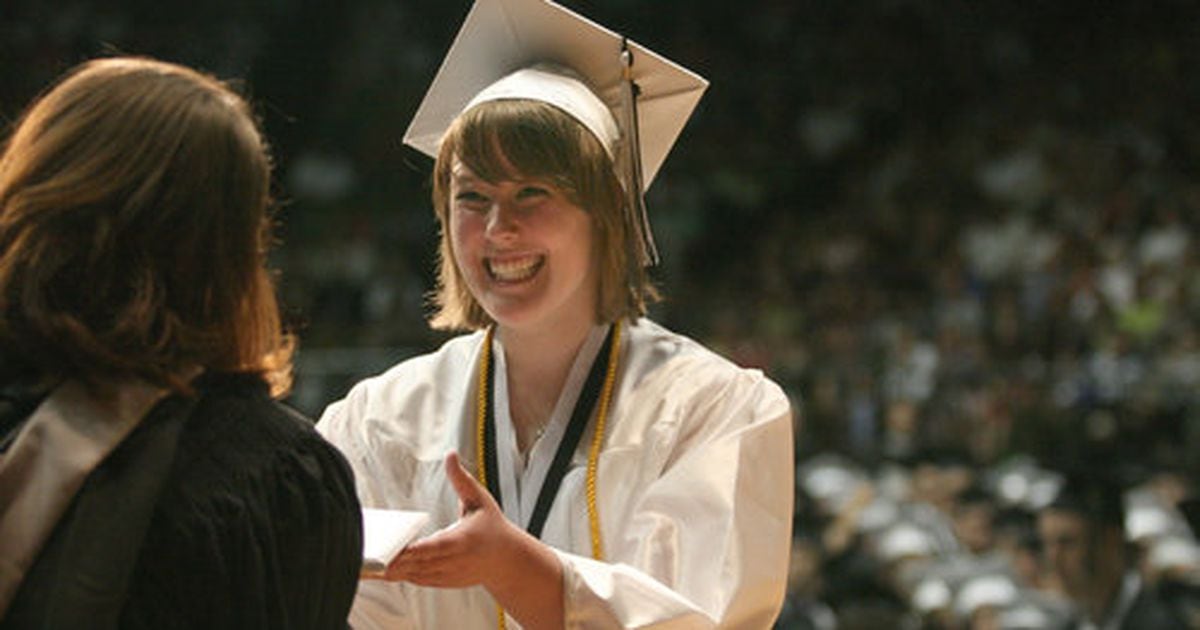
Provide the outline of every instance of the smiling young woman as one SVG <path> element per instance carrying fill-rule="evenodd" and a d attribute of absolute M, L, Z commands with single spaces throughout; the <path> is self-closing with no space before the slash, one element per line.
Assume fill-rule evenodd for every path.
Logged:
<path fill-rule="evenodd" d="M 793 493 L 790 406 L 781 389 L 757 371 L 743 369 L 645 317 L 647 303 L 657 298 L 645 268 L 654 248 L 640 209 L 642 167 L 635 156 L 648 151 L 644 172 L 653 175 L 699 94 L 703 81 L 639 48 L 636 63 L 647 63 L 646 90 L 635 104 L 628 77 L 607 82 L 600 69 L 621 67 L 621 40 L 556 5 L 542 0 L 478 0 L 406 139 L 434 157 L 433 204 L 441 229 L 439 272 L 432 326 L 470 332 L 359 384 L 324 413 L 317 429 L 345 452 L 355 469 L 361 500 L 368 506 L 428 511 L 430 534 L 402 551 L 383 574 L 361 583 L 350 619 L 354 627 L 484 627 L 515 622 L 526 628 L 725 627 L 768 628 L 779 611 L 786 584 Z M 559 67 L 536 64 L 505 75 L 511 61 L 529 51 L 490 49 L 510 27 L 531 29 L 516 41 L 560 41 Z M 621 102 L 647 115 L 642 137 L 628 109 L 610 109 L 593 85 L 630 96 Z M 495 77 L 478 85 L 444 86 L 488 72 L 464 71 L 461 64 L 495 63 Z M 674 103 L 663 117 L 652 88 L 668 90 Z"/>

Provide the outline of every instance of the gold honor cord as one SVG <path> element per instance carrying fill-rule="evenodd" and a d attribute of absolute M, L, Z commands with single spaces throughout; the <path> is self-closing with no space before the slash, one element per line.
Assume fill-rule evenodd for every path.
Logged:
<path fill-rule="evenodd" d="M 600 525 L 596 497 L 596 479 L 598 468 L 598 458 L 604 437 L 609 406 L 615 382 L 621 337 L 620 320 L 614 323 L 613 336 L 604 384 L 597 413 L 597 418 L 589 454 L 586 481 L 586 494 L 593 559 L 603 561 L 603 547 L 600 532 Z"/>
<path fill-rule="evenodd" d="M 480 365 L 477 382 L 476 419 L 476 476 L 480 483 L 486 488 L 488 487 L 485 453 L 485 421 L 487 413 L 489 364 L 490 364 L 494 327 L 489 327 L 486 332 L 480 358 Z"/>
<path fill-rule="evenodd" d="M 586 496 L 592 553 L 594 559 L 603 561 L 603 547 L 600 531 L 600 524 L 596 498 L 596 481 L 599 454 L 602 447 L 608 412 L 616 378 L 621 336 L 621 326 L 618 320 L 613 326 L 610 354 L 599 404 L 594 432 L 589 452 L 586 480 Z M 480 358 L 480 365 L 477 382 L 476 415 L 476 478 L 487 488 L 485 453 L 486 422 L 489 379 L 489 367 L 494 327 L 487 329 Z M 497 604 L 497 627 L 502 630 L 506 628 L 505 611 Z"/>

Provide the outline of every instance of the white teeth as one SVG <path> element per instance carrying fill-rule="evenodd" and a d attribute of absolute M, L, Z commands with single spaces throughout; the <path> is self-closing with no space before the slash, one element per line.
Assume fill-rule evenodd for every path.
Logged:
<path fill-rule="evenodd" d="M 490 273 L 496 280 L 504 282 L 514 282 L 524 280 L 533 276 L 541 265 L 542 260 L 541 256 L 527 256 L 502 261 L 494 259 L 487 259 L 487 267 Z"/>

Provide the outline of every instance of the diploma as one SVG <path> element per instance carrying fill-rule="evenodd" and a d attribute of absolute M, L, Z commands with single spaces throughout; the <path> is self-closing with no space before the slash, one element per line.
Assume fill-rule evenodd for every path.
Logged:
<path fill-rule="evenodd" d="M 363 560 L 362 569 L 369 573 L 379 573 L 384 571 L 393 558 L 417 537 L 430 518 L 428 513 L 419 511 L 363 508 Z"/>

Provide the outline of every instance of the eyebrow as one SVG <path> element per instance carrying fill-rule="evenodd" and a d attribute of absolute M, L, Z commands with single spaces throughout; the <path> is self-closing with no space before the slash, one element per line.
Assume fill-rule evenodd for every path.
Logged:
<path fill-rule="evenodd" d="M 451 170 L 450 177 L 451 181 L 456 182 L 472 183 L 482 180 L 472 172 L 459 168 Z"/>
<path fill-rule="evenodd" d="M 550 186 L 561 190 L 562 186 L 550 175 L 540 176 L 527 175 L 517 171 L 502 171 L 500 177 L 496 180 L 488 179 L 474 172 L 466 165 L 459 162 L 451 169 L 450 176 L 451 185 L 469 185 L 481 183 L 488 185 L 497 185 L 501 182 L 507 182 L 524 185 Z"/>

